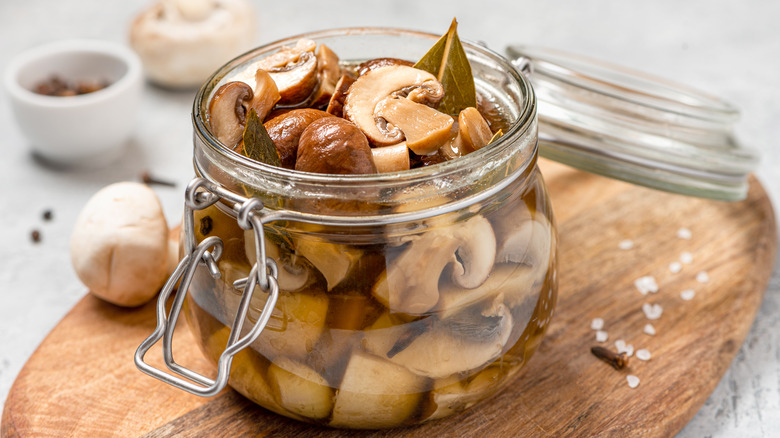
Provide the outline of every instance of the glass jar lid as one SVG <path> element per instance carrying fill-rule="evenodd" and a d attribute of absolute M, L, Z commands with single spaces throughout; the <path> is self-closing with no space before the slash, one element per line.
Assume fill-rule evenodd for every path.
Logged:
<path fill-rule="evenodd" d="M 732 127 L 739 117 L 739 110 L 723 100 L 669 81 L 592 59 L 555 50 L 524 46 L 512 46 L 506 50 L 513 64 L 531 79 L 538 102 L 539 136 L 539 155 L 586 171 L 645 186 L 677 193 L 722 200 L 741 200 L 747 195 L 748 175 L 758 164 L 758 153 L 740 145 L 735 138 Z"/>

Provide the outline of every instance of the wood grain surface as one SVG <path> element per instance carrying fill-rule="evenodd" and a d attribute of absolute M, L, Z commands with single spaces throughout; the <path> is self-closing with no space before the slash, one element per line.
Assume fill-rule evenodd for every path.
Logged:
<path fill-rule="evenodd" d="M 121 309 L 87 295 L 64 318 L 37 349 L 18 376 L 5 404 L 0 431 L 1 437 L 100 436 L 261 436 L 265 437 L 406 436 L 670 436 L 680 430 L 698 411 L 731 363 L 751 325 L 771 273 L 777 247 L 777 231 L 770 201 L 760 184 L 753 179 L 748 199 L 739 203 L 716 202 L 652 191 L 545 162 L 541 163 L 551 193 L 560 236 L 559 299 L 553 322 L 540 348 L 513 384 L 502 392 L 461 415 L 411 428 L 368 432 L 318 428 L 269 413 L 229 389 L 212 399 L 204 399 L 179 391 L 138 372 L 133 363 L 134 350 L 155 326 L 154 304 L 131 310 Z M 653 354 L 648 362 L 631 357 L 628 369 L 617 371 L 595 358 L 589 348 L 597 343 L 589 323 L 596 317 L 603 318 L 610 339 L 602 345 L 612 348 L 617 338 Z M 178 362 L 203 370 L 209 370 L 186 327 L 178 329 L 174 348 Z M 658 334 L 644 335 L 643 302 L 662 305 L 662 317 L 652 322 Z M 653 275 L 659 286 L 659 293 L 642 296 L 633 281 L 645 275 Z M 669 267 L 685 250 L 693 254 L 693 263 L 672 274 Z M 631 390 L 625 381 L 628 374 L 639 376 L 640 386 Z M 618 242 L 630 238 L 636 246 L 630 250 L 618 249 Z M 695 297 L 687 302 L 679 296 L 684 289 L 694 289 Z M 678 228 L 690 228 L 692 239 L 677 238 Z M 703 284 L 694 277 L 705 270 L 710 280 Z M 151 355 L 152 362 L 160 363 L 160 355 Z"/>

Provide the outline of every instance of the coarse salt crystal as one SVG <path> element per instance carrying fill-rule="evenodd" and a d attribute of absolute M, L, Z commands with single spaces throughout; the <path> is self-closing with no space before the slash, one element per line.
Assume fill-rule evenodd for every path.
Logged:
<path fill-rule="evenodd" d="M 700 282 L 701 283 L 707 283 L 709 280 L 709 276 L 707 272 L 706 271 L 702 271 L 696 274 L 696 281 Z"/>
<path fill-rule="evenodd" d="M 596 330 L 601 330 L 604 326 L 604 320 L 601 318 L 594 318 L 591 323 L 591 329 Z"/>
<path fill-rule="evenodd" d="M 608 340 L 608 334 L 606 331 L 598 330 L 595 335 L 596 341 L 599 342 L 604 342 Z"/>
<path fill-rule="evenodd" d="M 644 303 L 642 307 L 643 312 L 644 312 L 647 319 L 654 320 L 659 319 L 661 316 L 663 311 L 662 307 L 658 304 Z"/>
<path fill-rule="evenodd" d="M 656 331 L 653 325 L 649 323 L 648 323 L 644 326 L 644 330 L 643 328 L 644 333 L 648 335 L 653 336 L 656 334 Z"/>
<path fill-rule="evenodd" d="M 682 268 L 682 264 L 678 262 L 672 262 L 669 266 L 669 271 L 673 273 L 678 273 L 680 272 Z"/>
<path fill-rule="evenodd" d="M 637 289 L 642 295 L 646 295 L 651 292 L 656 294 L 658 291 L 658 286 L 653 276 L 644 276 L 635 280 L 634 284 Z"/>
<path fill-rule="evenodd" d="M 680 295 L 681 298 L 686 301 L 689 301 L 693 299 L 695 295 L 695 291 L 691 289 L 686 289 L 681 292 Z"/>
<path fill-rule="evenodd" d="M 677 232 L 677 237 L 681 239 L 690 240 L 692 237 L 692 233 L 690 229 L 686 228 L 679 228 Z"/>
<path fill-rule="evenodd" d="M 626 353 L 627 356 L 630 357 L 632 356 L 634 352 L 634 348 L 632 344 L 626 344 L 625 340 L 620 339 L 616 341 L 615 342 L 615 346 L 619 354 L 622 353 Z"/>
<path fill-rule="evenodd" d="M 633 389 L 634 388 L 638 387 L 640 381 L 638 377 L 633 375 L 627 375 L 626 378 L 629 387 Z"/>
<path fill-rule="evenodd" d="M 684 264 L 691 264 L 693 260 L 693 255 L 689 252 L 682 252 L 680 256 L 680 262 Z"/>
<path fill-rule="evenodd" d="M 651 353 L 646 349 L 640 349 L 636 351 L 636 357 L 641 360 L 646 361 L 650 359 L 651 357 Z"/>
<path fill-rule="evenodd" d="M 619 249 L 624 250 L 629 250 L 633 248 L 634 247 L 634 243 L 633 241 L 629 239 L 625 239 L 625 240 L 620 241 L 618 245 Z"/>

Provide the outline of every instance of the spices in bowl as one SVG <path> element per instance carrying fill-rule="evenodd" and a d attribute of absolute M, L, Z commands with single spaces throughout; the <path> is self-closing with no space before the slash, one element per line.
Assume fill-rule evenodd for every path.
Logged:
<path fill-rule="evenodd" d="M 94 40 L 66 40 L 39 46 L 18 55 L 6 69 L 4 81 L 18 126 L 37 155 L 56 164 L 72 166 L 96 166 L 112 161 L 120 155 L 122 148 L 132 133 L 140 101 L 143 83 L 140 60 L 131 50 L 119 44 Z M 50 91 L 56 94 L 78 94 L 65 97 L 48 95 Z M 63 79 L 57 82 L 50 79 L 55 75 Z M 93 81 L 99 82 L 103 87 L 98 90 Z M 65 88 L 60 86 L 63 81 L 67 82 Z M 78 91 L 92 91 L 84 95 Z M 37 91 L 45 91 L 44 95 Z"/>

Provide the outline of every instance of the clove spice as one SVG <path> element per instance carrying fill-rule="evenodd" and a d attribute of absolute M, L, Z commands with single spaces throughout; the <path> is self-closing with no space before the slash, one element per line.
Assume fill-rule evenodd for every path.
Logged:
<path fill-rule="evenodd" d="M 595 346 L 591 348 L 592 354 L 598 358 L 614 367 L 617 371 L 624 368 L 628 365 L 628 357 L 625 352 L 619 353 L 613 351 L 603 347 L 599 346 Z"/>
<path fill-rule="evenodd" d="M 165 180 L 154 177 L 147 171 L 144 171 L 141 175 L 141 179 L 144 184 L 151 185 L 160 185 L 170 187 L 176 187 L 176 183 L 168 180 Z"/>

